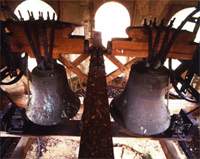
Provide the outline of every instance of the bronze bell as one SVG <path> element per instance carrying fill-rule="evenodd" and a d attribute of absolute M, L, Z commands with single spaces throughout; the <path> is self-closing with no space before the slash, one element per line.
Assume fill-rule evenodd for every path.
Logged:
<path fill-rule="evenodd" d="M 112 100 L 110 107 L 111 114 L 116 122 L 122 126 L 129 131 L 136 134 L 148 136 L 151 135 L 155 135 L 163 132 L 169 127 L 171 118 L 168 109 L 165 104 L 165 92 L 168 81 L 169 73 L 167 69 L 163 66 L 156 69 L 152 67 L 146 67 L 143 62 L 138 62 L 137 64 L 133 64 L 130 73 L 128 81 L 126 86 L 123 92 Z"/>
<path fill-rule="evenodd" d="M 75 94 L 69 87 L 66 74 L 65 69 L 62 65 L 58 64 L 56 64 L 54 69 L 48 70 L 41 70 L 37 67 L 34 68 L 32 72 L 32 80 L 33 88 L 32 97 L 31 101 L 29 105 L 26 109 L 26 114 L 29 119 L 34 123 L 41 125 L 54 125 L 59 123 L 64 119 L 69 119 L 75 115 L 78 111 L 80 107 L 80 103 L 79 99 Z"/>

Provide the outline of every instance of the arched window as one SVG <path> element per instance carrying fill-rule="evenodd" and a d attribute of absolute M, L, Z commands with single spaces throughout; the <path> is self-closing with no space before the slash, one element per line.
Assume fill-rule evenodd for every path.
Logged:
<path fill-rule="evenodd" d="M 39 19 L 39 12 L 42 12 L 43 13 L 43 17 L 46 21 L 47 17 L 47 10 L 49 13 L 50 19 L 54 18 L 53 17 L 53 13 L 55 13 L 55 19 L 57 19 L 57 16 L 53 8 L 49 5 L 43 1 L 39 0 L 27 0 L 18 5 L 14 12 L 17 16 L 19 19 L 20 17 L 18 11 L 19 9 L 21 13 L 21 14 L 24 19 L 24 20 L 28 20 L 29 18 L 29 16 L 27 10 L 29 10 L 29 12 L 33 12 L 34 17 L 35 19 Z"/>
<path fill-rule="evenodd" d="M 97 10 L 95 17 L 95 29 L 96 31 L 100 31 L 102 34 L 102 42 L 105 47 L 107 46 L 107 41 L 111 40 L 112 37 L 128 37 L 128 36 L 125 31 L 128 26 L 130 26 L 130 17 L 129 13 L 125 7 L 119 3 L 115 2 L 108 2 L 104 4 Z"/>
<path fill-rule="evenodd" d="M 94 18 L 95 22 L 95 31 L 100 31 L 102 34 L 102 45 L 103 43 L 104 47 L 107 47 L 107 42 L 111 40 L 114 37 L 123 38 L 127 38 L 128 36 L 126 33 L 126 28 L 130 26 L 130 16 L 128 11 L 124 6 L 119 3 L 115 2 L 106 2 L 108 3 L 104 3 L 97 11 Z M 106 68 L 105 69 L 107 74 L 111 73 L 113 71 L 117 68 L 111 61 L 106 58 L 105 59 Z M 116 57 L 123 63 L 127 62 L 126 61 L 126 57 Z"/>
<path fill-rule="evenodd" d="M 171 19 L 171 20 L 175 18 L 176 18 L 173 25 L 173 28 L 178 28 L 178 27 L 181 23 L 190 13 L 196 9 L 195 7 L 190 7 L 192 8 L 186 8 L 176 13 Z M 192 32 L 193 32 L 194 26 L 195 28 L 195 23 L 193 22 L 187 22 L 182 29 L 182 30 L 186 30 Z M 200 26 L 196 35 L 196 37 L 194 41 L 194 42 L 199 43 L 200 41 Z M 200 12 L 197 12 L 193 17 L 197 18 L 200 17 Z"/>

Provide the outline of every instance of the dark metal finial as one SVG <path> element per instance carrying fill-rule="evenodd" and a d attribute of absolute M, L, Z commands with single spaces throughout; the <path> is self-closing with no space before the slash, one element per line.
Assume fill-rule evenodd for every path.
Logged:
<path fill-rule="evenodd" d="M 155 28 L 156 24 L 156 16 L 154 19 L 153 25 Z"/>
<path fill-rule="evenodd" d="M 144 22 L 144 24 L 142 25 L 147 26 L 147 21 L 145 17 Z"/>
<path fill-rule="evenodd" d="M 60 11 L 59 9 L 58 14 L 57 21 L 61 20 L 60 19 Z"/>
<path fill-rule="evenodd" d="M 47 20 L 50 20 L 49 11 L 47 11 Z"/>
<path fill-rule="evenodd" d="M 165 21 L 164 17 L 161 21 L 160 27 L 161 25 L 163 28 L 164 24 L 164 19 Z"/>
<path fill-rule="evenodd" d="M 21 14 L 20 10 L 18 10 L 18 11 L 20 18 L 21 21 L 24 21 L 24 19 Z"/>
<path fill-rule="evenodd" d="M 176 18 L 174 18 L 174 19 L 170 21 L 169 27 L 171 28 L 172 27 L 174 22 Z"/>
<path fill-rule="evenodd" d="M 27 10 L 29 16 L 29 20 L 31 20 L 31 16 L 29 10 Z"/>
<path fill-rule="evenodd" d="M 199 11 L 200 11 L 200 1 L 198 1 L 198 4 L 196 9 Z"/>
<path fill-rule="evenodd" d="M 52 19 L 54 22 L 55 18 L 55 13 L 53 13 L 53 19 Z"/>
<path fill-rule="evenodd" d="M 34 19 L 34 16 L 32 10 L 31 13 L 31 18 Z"/>

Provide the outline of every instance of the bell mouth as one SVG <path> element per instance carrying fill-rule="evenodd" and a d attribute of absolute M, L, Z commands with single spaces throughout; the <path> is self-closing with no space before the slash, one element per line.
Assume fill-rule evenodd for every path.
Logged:
<path fill-rule="evenodd" d="M 32 83 L 33 85 L 32 98 L 29 105 L 26 109 L 26 114 L 29 119 L 34 123 L 39 125 L 48 126 L 52 126 L 60 123 L 64 120 L 67 120 L 73 117 L 78 111 L 80 107 L 80 103 L 79 99 L 76 95 L 71 89 L 68 83 L 67 77 L 64 66 L 60 65 L 61 64 L 56 64 L 54 68 L 51 70 L 42 70 L 37 67 L 34 68 L 32 72 Z"/>
<path fill-rule="evenodd" d="M 126 131 L 135 135 L 148 136 L 158 135 L 158 134 L 162 133 L 168 129 L 171 123 L 171 118 L 170 114 L 168 110 L 162 112 L 163 116 L 163 118 L 161 119 L 155 118 L 148 120 L 141 118 L 130 117 L 131 116 L 131 112 L 130 114 L 124 114 L 122 109 L 119 109 L 117 104 L 114 102 L 118 102 L 119 101 L 115 101 L 112 103 L 111 101 L 110 110 L 111 116 L 112 116 L 116 123 L 117 123 L 125 129 Z M 127 119 L 127 117 L 128 115 L 129 117 L 129 119 Z M 156 114 L 153 115 L 156 116 Z"/>
<path fill-rule="evenodd" d="M 110 105 L 110 111 L 112 116 L 116 122 L 130 132 L 136 134 L 144 136 L 148 136 L 155 135 L 159 134 L 167 130 L 170 125 L 171 119 L 169 111 L 165 104 L 165 94 L 169 76 L 169 72 L 167 68 L 163 66 L 157 69 L 150 67 L 145 66 L 144 62 L 138 62 L 137 64 L 133 64 L 130 73 L 128 81 L 124 91 L 113 99 Z"/>

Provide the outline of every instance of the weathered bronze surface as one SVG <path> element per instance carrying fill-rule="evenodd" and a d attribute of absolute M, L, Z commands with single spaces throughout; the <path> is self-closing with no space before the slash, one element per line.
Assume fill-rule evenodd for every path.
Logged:
<path fill-rule="evenodd" d="M 36 67 L 33 69 L 32 74 L 32 80 L 33 86 L 32 99 L 27 109 L 26 107 L 26 114 L 29 119 L 33 122 L 40 125 L 54 125 L 59 123 L 64 119 L 69 119 L 75 115 L 78 111 L 80 107 L 80 103 L 79 99 L 75 94 L 69 87 L 66 74 L 65 69 L 62 65 L 58 64 L 56 64 L 54 69 L 46 71 L 40 70 Z"/>
<path fill-rule="evenodd" d="M 119 95 L 115 97 L 111 103 L 111 113 L 116 122 L 128 130 L 136 134 L 145 135 L 153 135 L 161 133 L 169 127 L 170 123 L 170 115 L 168 110 L 165 104 L 165 87 L 166 89 L 169 74 L 167 69 L 163 66 L 157 69 L 149 67 L 145 67 L 144 62 L 140 62 L 136 64 L 133 64 L 131 70 L 129 78 L 126 86 L 123 92 Z"/>

